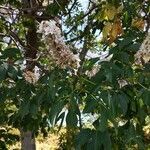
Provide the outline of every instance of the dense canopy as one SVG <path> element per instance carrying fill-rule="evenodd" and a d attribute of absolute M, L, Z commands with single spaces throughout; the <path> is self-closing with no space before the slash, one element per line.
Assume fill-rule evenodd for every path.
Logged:
<path fill-rule="evenodd" d="M 40 133 L 47 134 L 52 128 L 57 126 L 57 132 L 64 126 L 67 130 L 66 141 L 60 145 L 59 149 L 72 150 L 106 150 L 135 149 L 144 150 L 150 148 L 150 47 L 150 1 L 148 0 L 12 0 L 1 0 L 0 3 L 0 149 L 8 149 L 8 146 L 18 140 L 18 136 L 9 133 L 10 128 L 16 128 L 20 130 L 21 141 L 23 150 L 27 150 L 29 147 L 33 150 L 35 149 L 34 137 Z"/>

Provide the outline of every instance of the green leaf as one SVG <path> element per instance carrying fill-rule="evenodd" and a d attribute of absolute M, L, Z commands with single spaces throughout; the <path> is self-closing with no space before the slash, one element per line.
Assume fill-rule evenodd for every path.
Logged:
<path fill-rule="evenodd" d="M 101 135 L 101 139 L 103 144 L 104 149 L 107 150 L 111 150 L 112 148 L 110 136 L 108 132 L 109 131 L 105 131 L 100 134 Z"/>
<path fill-rule="evenodd" d="M 96 100 L 91 98 L 92 99 L 88 98 L 90 99 L 87 99 L 85 106 L 83 110 L 83 113 L 89 113 L 93 112 L 97 105 L 98 104 Z"/>
<path fill-rule="evenodd" d="M 112 117 L 112 119 L 118 116 L 119 112 L 120 113 L 118 105 L 118 97 L 117 93 L 114 93 L 112 96 L 112 98 L 110 102 L 110 112 L 109 115 L 111 119 Z"/>
<path fill-rule="evenodd" d="M 110 70 L 106 72 L 106 80 L 110 82 L 112 82 L 112 74 L 111 70 Z"/>
<path fill-rule="evenodd" d="M 17 78 L 18 70 L 17 72 L 16 68 L 11 65 L 10 66 L 9 64 L 7 73 L 10 78 L 14 80 L 18 79 Z"/>
<path fill-rule="evenodd" d="M 29 113 L 29 111 L 30 105 L 28 101 L 24 100 L 21 104 L 20 109 L 19 107 L 19 112 L 18 112 L 22 119 L 23 118 Z"/>
<path fill-rule="evenodd" d="M 144 101 L 145 104 L 149 106 L 150 106 L 150 91 L 149 90 L 145 90 L 142 95 L 142 97 Z"/>
<path fill-rule="evenodd" d="M 133 43 L 134 38 L 132 37 L 127 37 L 121 41 L 119 41 L 118 45 L 119 43 L 119 48 L 122 49 L 127 47 L 131 44 Z"/>
<path fill-rule="evenodd" d="M 76 114 L 75 111 L 71 110 L 68 110 L 68 112 L 66 118 L 66 122 L 67 126 L 74 127 L 76 127 L 78 122 L 78 119 Z"/>
<path fill-rule="evenodd" d="M 55 105 L 54 103 L 50 110 L 49 117 L 51 124 L 54 125 L 56 121 L 55 120 L 57 116 L 62 110 L 64 106 L 64 102 L 57 102 Z"/>
<path fill-rule="evenodd" d="M 92 82 L 97 84 L 101 83 L 101 82 L 106 80 L 106 76 L 105 75 L 104 70 L 100 69 L 101 70 L 97 72 L 91 79 Z M 91 84 L 90 85 L 91 87 Z"/>
<path fill-rule="evenodd" d="M 128 105 L 128 98 L 126 94 L 122 93 L 118 95 L 119 103 L 123 113 L 125 115 L 127 111 Z"/>
<path fill-rule="evenodd" d="M 100 58 L 98 57 L 94 58 L 92 58 L 86 61 L 85 60 L 84 68 L 87 70 L 91 70 L 92 69 L 94 64 L 100 60 Z"/>
<path fill-rule="evenodd" d="M 128 53 L 124 52 L 119 52 L 115 54 L 114 54 L 112 59 L 115 60 L 117 60 L 123 63 L 129 64 L 128 63 L 130 62 L 129 55 Z"/>
<path fill-rule="evenodd" d="M 1 140 L 0 141 L 0 149 L 3 150 L 8 150 L 7 147 L 6 142 Z"/>
<path fill-rule="evenodd" d="M 5 88 L 1 87 L 0 90 L 0 103 L 2 103 L 6 100 L 6 96 L 9 90 L 6 89 L 8 88 Z"/>
<path fill-rule="evenodd" d="M 39 106 L 34 104 L 30 104 L 30 110 L 29 110 L 31 115 L 34 119 L 37 118 L 38 108 Z"/>
<path fill-rule="evenodd" d="M 86 144 L 91 137 L 91 132 L 92 134 L 91 129 L 82 129 L 78 134 L 76 137 L 76 145 L 77 149 L 78 149 L 85 144 Z"/>
<path fill-rule="evenodd" d="M 49 15 L 55 16 L 58 15 L 60 7 L 57 3 L 52 3 L 46 7 L 46 13 Z"/>
<path fill-rule="evenodd" d="M 55 88 L 54 84 L 55 78 L 54 80 L 55 76 L 54 72 L 50 74 L 48 82 L 48 89 L 49 93 L 48 96 L 50 96 L 53 101 L 55 97 L 56 92 L 55 94 Z"/>
<path fill-rule="evenodd" d="M 95 149 L 93 150 L 98 150 L 102 149 L 111 150 L 111 142 L 109 134 L 107 131 L 102 132 L 94 130 L 87 129 L 83 129 L 77 136 L 76 139 L 76 146 L 77 148 L 75 149 L 79 150 L 83 149 L 88 150 Z"/>
<path fill-rule="evenodd" d="M 136 53 L 139 49 L 141 45 L 140 43 L 136 43 L 131 45 L 125 48 L 127 49 L 127 50 L 131 52 Z"/>
<path fill-rule="evenodd" d="M 59 132 L 63 124 L 65 116 L 65 112 L 61 113 L 57 118 L 56 117 L 55 124 L 60 120 L 61 120 L 58 131 Z"/>
<path fill-rule="evenodd" d="M 93 126 L 94 126 L 96 130 L 102 131 L 102 132 L 106 130 L 108 122 L 107 121 L 107 113 L 108 112 L 104 111 L 101 113 L 101 115 L 97 120 L 93 122 Z"/>
<path fill-rule="evenodd" d="M 16 60 L 20 58 L 21 57 L 21 53 L 19 49 L 15 48 L 8 48 L 1 52 L 2 54 L 2 56 L 0 56 L 1 59 L 5 59 L 8 58 Z"/>
<path fill-rule="evenodd" d="M 91 142 L 90 139 L 87 145 L 87 148 L 88 150 L 92 149 L 97 150 L 101 149 L 102 143 L 101 136 L 101 132 L 93 130 L 92 131 Z"/>
<path fill-rule="evenodd" d="M 40 83 L 46 85 L 48 84 L 48 80 L 49 76 L 48 74 L 41 76 L 38 81 L 38 83 Z"/>
<path fill-rule="evenodd" d="M 0 67 L 0 81 L 4 80 L 6 77 L 6 70 L 4 66 L 2 64 Z"/>

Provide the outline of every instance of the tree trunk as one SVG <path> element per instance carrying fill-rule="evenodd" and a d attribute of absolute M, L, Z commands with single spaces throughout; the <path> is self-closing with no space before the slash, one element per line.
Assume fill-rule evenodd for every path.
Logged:
<path fill-rule="evenodd" d="M 36 150 L 36 147 L 34 135 L 31 131 L 25 131 L 25 133 L 22 129 L 20 132 L 21 132 L 21 149 L 24 150 Z"/>
<path fill-rule="evenodd" d="M 30 71 L 32 72 L 35 67 L 35 64 L 34 59 L 36 59 L 37 49 L 38 49 L 37 40 L 36 28 L 35 19 L 34 17 L 35 13 L 33 8 L 37 5 L 36 0 L 22 0 L 22 6 L 25 10 L 24 9 L 24 15 L 28 18 L 29 18 L 32 23 L 30 26 L 26 27 L 27 28 L 26 38 L 26 42 L 25 57 L 27 59 L 26 62 L 26 67 L 25 71 Z M 21 135 L 21 149 L 24 150 L 36 150 L 36 146 L 34 132 L 32 131 L 24 131 L 22 126 L 20 131 Z M 26 11 L 27 8 L 28 11 Z"/>

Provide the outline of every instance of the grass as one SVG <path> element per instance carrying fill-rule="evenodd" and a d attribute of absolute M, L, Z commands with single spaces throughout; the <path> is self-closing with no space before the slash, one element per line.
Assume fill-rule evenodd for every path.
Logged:
<path fill-rule="evenodd" d="M 43 134 L 39 134 L 36 139 L 36 149 L 39 150 L 63 150 L 63 148 L 60 148 L 60 137 L 62 140 L 61 144 L 63 144 L 64 141 L 65 143 L 66 133 L 66 129 L 64 128 L 63 127 L 59 133 L 54 132 L 56 131 L 55 129 L 49 133 L 47 137 L 45 138 L 41 135 Z M 145 126 L 143 130 L 144 130 L 145 140 L 147 141 L 145 141 L 148 145 L 148 149 L 146 150 L 150 150 L 150 144 L 149 146 L 150 140 L 150 125 L 148 124 L 149 125 Z M 21 150 L 21 146 L 20 142 L 17 142 L 12 145 L 8 146 L 8 150 Z M 8 132 L 18 135 L 20 134 L 18 130 L 13 128 L 13 129 Z"/>
<path fill-rule="evenodd" d="M 47 137 L 44 138 L 42 135 L 43 134 L 38 135 L 36 138 L 36 149 L 39 150 L 62 150 L 59 147 L 59 138 L 61 133 L 66 131 L 63 128 L 62 131 L 58 134 L 54 132 L 49 133 Z M 21 143 L 19 142 L 14 143 L 13 145 L 9 145 L 8 148 L 10 150 L 21 150 Z M 20 135 L 19 131 L 17 129 L 13 129 L 12 128 L 11 133 L 15 134 Z"/>

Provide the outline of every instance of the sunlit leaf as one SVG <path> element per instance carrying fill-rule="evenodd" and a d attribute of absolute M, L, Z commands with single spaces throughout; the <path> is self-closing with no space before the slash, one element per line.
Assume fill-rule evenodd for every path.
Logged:
<path fill-rule="evenodd" d="M 106 39 L 112 29 L 112 23 L 108 22 L 107 22 L 104 27 L 102 32 L 103 34 L 103 38 Z"/>
<path fill-rule="evenodd" d="M 108 5 L 107 7 L 106 5 L 105 14 L 105 15 L 108 19 L 109 20 L 113 20 L 117 12 L 117 10 L 114 6 L 110 5 Z"/>
<path fill-rule="evenodd" d="M 145 29 L 144 28 L 145 23 L 143 19 L 141 18 L 136 18 L 132 20 L 132 26 L 137 28 L 141 30 Z"/>
<path fill-rule="evenodd" d="M 118 19 L 117 19 L 112 26 L 112 28 L 110 32 L 109 39 L 110 37 L 109 42 L 110 43 L 112 43 L 117 37 L 123 33 L 122 24 L 121 26 L 121 21 Z"/>

